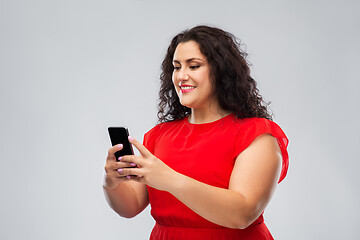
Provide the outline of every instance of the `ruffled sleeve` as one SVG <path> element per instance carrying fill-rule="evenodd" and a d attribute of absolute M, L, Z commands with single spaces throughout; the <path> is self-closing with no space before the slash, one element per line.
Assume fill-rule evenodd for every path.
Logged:
<path fill-rule="evenodd" d="M 277 139 L 282 155 L 282 168 L 279 180 L 279 183 L 284 179 L 287 173 L 289 164 L 289 159 L 287 150 L 288 142 L 289 142 L 287 137 L 280 127 L 275 123 L 267 119 L 261 118 L 251 118 L 242 121 L 244 121 L 242 125 L 241 129 L 237 138 L 236 149 L 237 154 L 239 154 L 249 146 L 255 138 L 263 134 L 267 133 L 271 135 Z"/>

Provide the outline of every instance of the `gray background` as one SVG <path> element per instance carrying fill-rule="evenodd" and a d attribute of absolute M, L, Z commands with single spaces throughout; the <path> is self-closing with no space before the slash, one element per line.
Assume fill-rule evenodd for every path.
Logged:
<path fill-rule="evenodd" d="M 0 0 L 0 105 L 1 109 L 0 130 L 0 239 L 147 239 L 154 223 L 149 214 L 149 208 L 133 219 L 121 219 L 108 207 L 103 195 L 102 185 L 104 161 L 110 144 L 106 128 L 112 125 L 127 125 L 134 137 L 142 140 L 143 134 L 156 123 L 156 105 L 160 65 L 170 40 L 178 32 L 198 24 L 208 24 L 220 27 L 238 36 L 246 45 L 252 67 L 252 72 L 265 99 L 272 102 L 271 108 L 275 114 L 274 120 L 282 127 L 289 137 L 290 168 L 286 179 L 279 187 L 265 214 L 267 224 L 276 239 L 360 239 L 359 220 L 359 133 L 358 120 L 360 116 L 359 105 L 360 1 L 267 1 L 118 1 L 71 0 L 58 1 L 36 0 Z"/>

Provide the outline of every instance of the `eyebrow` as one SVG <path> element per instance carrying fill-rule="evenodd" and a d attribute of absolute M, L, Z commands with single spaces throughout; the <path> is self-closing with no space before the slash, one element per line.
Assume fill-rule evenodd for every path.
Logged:
<path fill-rule="evenodd" d="M 195 60 L 199 60 L 203 62 L 205 60 L 198 58 L 191 58 L 186 60 L 187 63 L 191 62 Z M 180 63 L 180 61 L 175 59 L 174 61 L 173 59 L 173 63 Z"/>

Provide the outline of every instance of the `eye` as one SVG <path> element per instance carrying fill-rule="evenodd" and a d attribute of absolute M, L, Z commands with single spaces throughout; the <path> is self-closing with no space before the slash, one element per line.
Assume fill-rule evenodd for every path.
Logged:
<path fill-rule="evenodd" d="M 180 70 L 181 67 L 177 66 L 174 66 L 174 71 Z"/>
<path fill-rule="evenodd" d="M 190 69 L 194 70 L 200 67 L 199 65 L 192 65 L 194 66 L 190 66 Z"/>

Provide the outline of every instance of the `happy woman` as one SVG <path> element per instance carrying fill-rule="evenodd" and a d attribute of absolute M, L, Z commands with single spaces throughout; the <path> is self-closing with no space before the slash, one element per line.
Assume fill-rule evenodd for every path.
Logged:
<path fill-rule="evenodd" d="M 151 213 L 156 222 L 150 237 L 151 240 L 222 239 L 226 240 L 239 239 L 273 239 L 264 222 L 263 213 L 275 191 L 276 187 L 286 176 L 288 166 L 287 137 L 278 125 L 274 123 L 252 77 L 244 53 L 233 35 L 220 29 L 206 26 L 197 26 L 175 36 L 172 40 L 162 65 L 160 96 L 158 117 L 160 123 L 145 134 L 143 144 L 129 136 L 130 143 L 139 150 L 140 155 L 129 155 L 121 157 L 116 161 L 114 153 L 124 148 L 120 143 L 109 149 L 105 167 L 104 191 L 109 205 L 121 216 L 129 218 L 135 216 L 144 210 L 146 206 L 151 205 Z"/>

